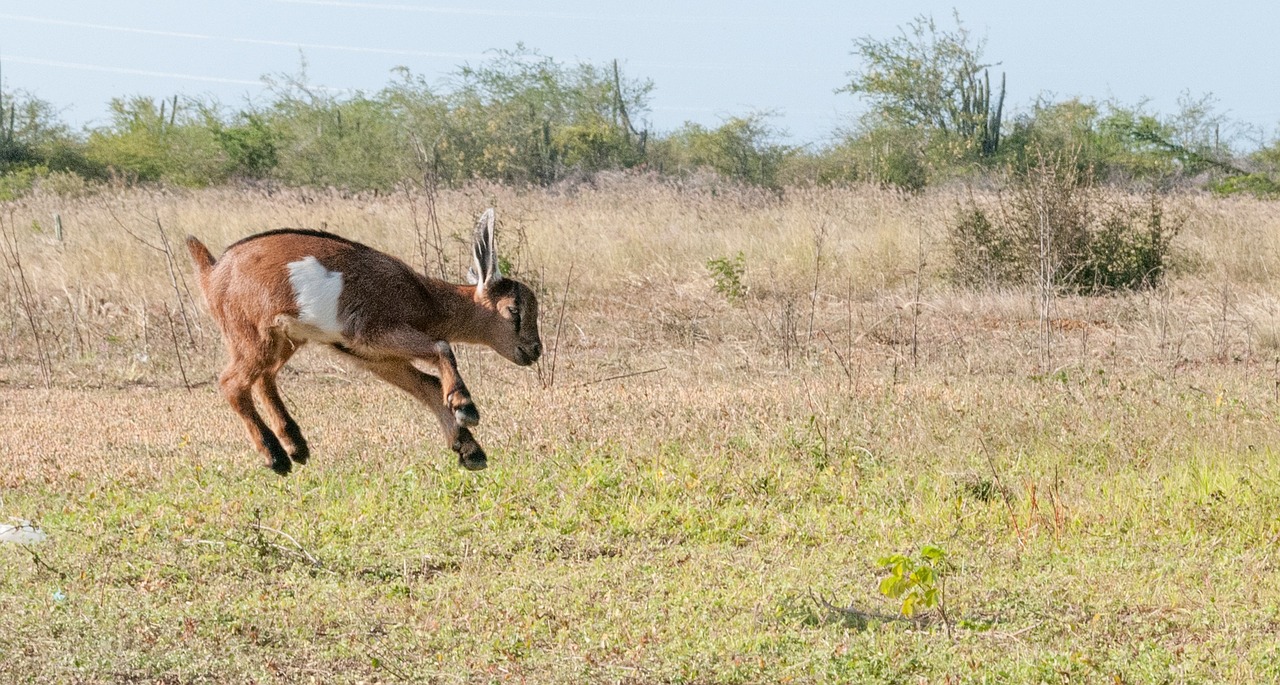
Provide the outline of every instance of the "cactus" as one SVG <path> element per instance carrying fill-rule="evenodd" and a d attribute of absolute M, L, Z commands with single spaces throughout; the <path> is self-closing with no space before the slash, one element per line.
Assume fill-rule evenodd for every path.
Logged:
<path fill-rule="evenodd" d="M 999 148 L 1002 113 L 1006 89 L 1006 76 L 1001 74 L 1001 86 L 993 112 L 992 105 L 992 93 L 988 68 L 983 68 L 981 82 L 977 77 L 977 69 L 972 69 L 958 75 L 957 81 L 960 93 L 959 111 L 953 114 L 960 134 L 976 143 L 983 157 L 993 156 Z"/>
<path fill-rule="evenodd" d="M 12 143 L 15 129 L 16 107 L 12 104 L 9 105 L 8 127 L 5 127 L 5 110 L 3 98 L 3 80 L 0 78 L 0 143 L 7 145 Z"/>

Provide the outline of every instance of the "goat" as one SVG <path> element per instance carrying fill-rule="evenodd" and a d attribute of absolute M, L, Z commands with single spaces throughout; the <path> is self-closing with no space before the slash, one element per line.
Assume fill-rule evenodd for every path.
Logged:
<path fill-rule="evenodd" d="M 244 423 L 253 444 L 277 474 L 288 475 L 292 462 L 305 463 L 310 455 L 306 440 L 282 401 L 276 382 L 278 372 L 296 351 L 308 342 L 328 345 L 387 382 L 409 393 L 434 412 L 460 465 L 472 471 L 486 468 L 488 458 L 469 430 L 480 422 L 478 411 L 459 372 L 451 343 L 482 343 L 517 365 L 529 366 L 541 356 L 537 300 L 531 288 L 500 273 L 496 250 L 492 208 L 482 214 L 475 228 L 470 285 L 453 284 L 418 273 L 401 260 L 354 241 L 321 231 L 287 228 L 255 234 L 231 244 L 218 259 L 193 235 L 185 239 L 210 313 L 220 329 L 230 360 L 218 379 L 221 391 Z M 414 359 L 435 367 L 437 375 L 430 375 L 413 366 Z M 265 422 L 255 407 L 254 397 L 266 412 Z"/>

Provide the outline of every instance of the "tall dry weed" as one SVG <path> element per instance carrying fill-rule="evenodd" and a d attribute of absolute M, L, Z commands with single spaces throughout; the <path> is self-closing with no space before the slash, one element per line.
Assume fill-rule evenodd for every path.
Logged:
<path fill-rule="evenodd" d="M 1280 219 L 1267 201 L 1192 195 L 1170 198 L 1190 217 L 1177 243 L 1181 257 L 1168 284 L 1149 293 L 1105 298 L 1061 297 L 1048 317 L 1037 307 L 1034 288 L 1013 286 L 975 292 L 951 283 L 943 236 L 962 191 L 944 188 L 913 196 L 872 187 L 787 189 L 781 192 L 674 182 L 636 175 L 603 175 L 593 183 L 530 190 L 483 184 L 438 192 L 433 202 L 442 237 L 429 253 L 449 278 L 461 281 L 468 259 L 466 232 L 479 208 L 496 205 L 510 265 L 535 284 L 552 307 L 572 268 L 572 307 L 565 316 L 558 384 L 659 366 L 690 365 L 703 373 L 786 372 L 832 373 L 850 383 L 857 369 L 947 368 L 973 373 L 987 369 L 1036 367 L 1033 351 L 1049 336 L 1056 364 L 1083 363 L 1120 349 L 1147 362 L 1248 358 L 1280 348 L 1280 292 L 1271 276 L 1280 272 Z M 47 366 L 58 383 L 178 383 L 184 371 L 197 383 L 212 377 L 221 359 L 213 334 L 183 258 L 170 262 L 163 246 L 190 232 L 218 249 L 253 232 L 286 226 L 319 228 L 337 232 L 414 262 L 423 259 L 422 197 L 263 186 L 196 190 L 109 189 L 70 197 L 41 193 L 5 206 L 7 224 L 29 291 L 19 289 L 11 271 L 1 294 L 6 383 L 38 384 Z M 740 253 L 746 298 L 737 306 L 718 294 L 707 261 Z M 25 309 L 38 311 L 42 339 L 32 333 Z M 56 212 L 65 226 L 61 241 L 46 226 Z"/>

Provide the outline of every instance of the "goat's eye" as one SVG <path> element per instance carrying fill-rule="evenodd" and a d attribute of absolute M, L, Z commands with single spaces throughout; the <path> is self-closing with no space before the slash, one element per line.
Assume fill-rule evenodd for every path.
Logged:
<path fill-rule="evenodd" d="M 518 317 L 519 313 L 518 307 L 513 306 L 507 307 L 507 313 L 513 318 Z"/>

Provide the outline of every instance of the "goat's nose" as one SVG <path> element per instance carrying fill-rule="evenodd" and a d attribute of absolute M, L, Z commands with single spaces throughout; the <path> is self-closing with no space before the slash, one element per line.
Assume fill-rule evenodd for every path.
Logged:
<path fill-rule="evenodd" d="M 541 342 L 535 342 L 530 348 L 531 353 L 532 352 L 533 356 L 537 357 L 541 355 L 542 350 L 542 346 Z"/>

